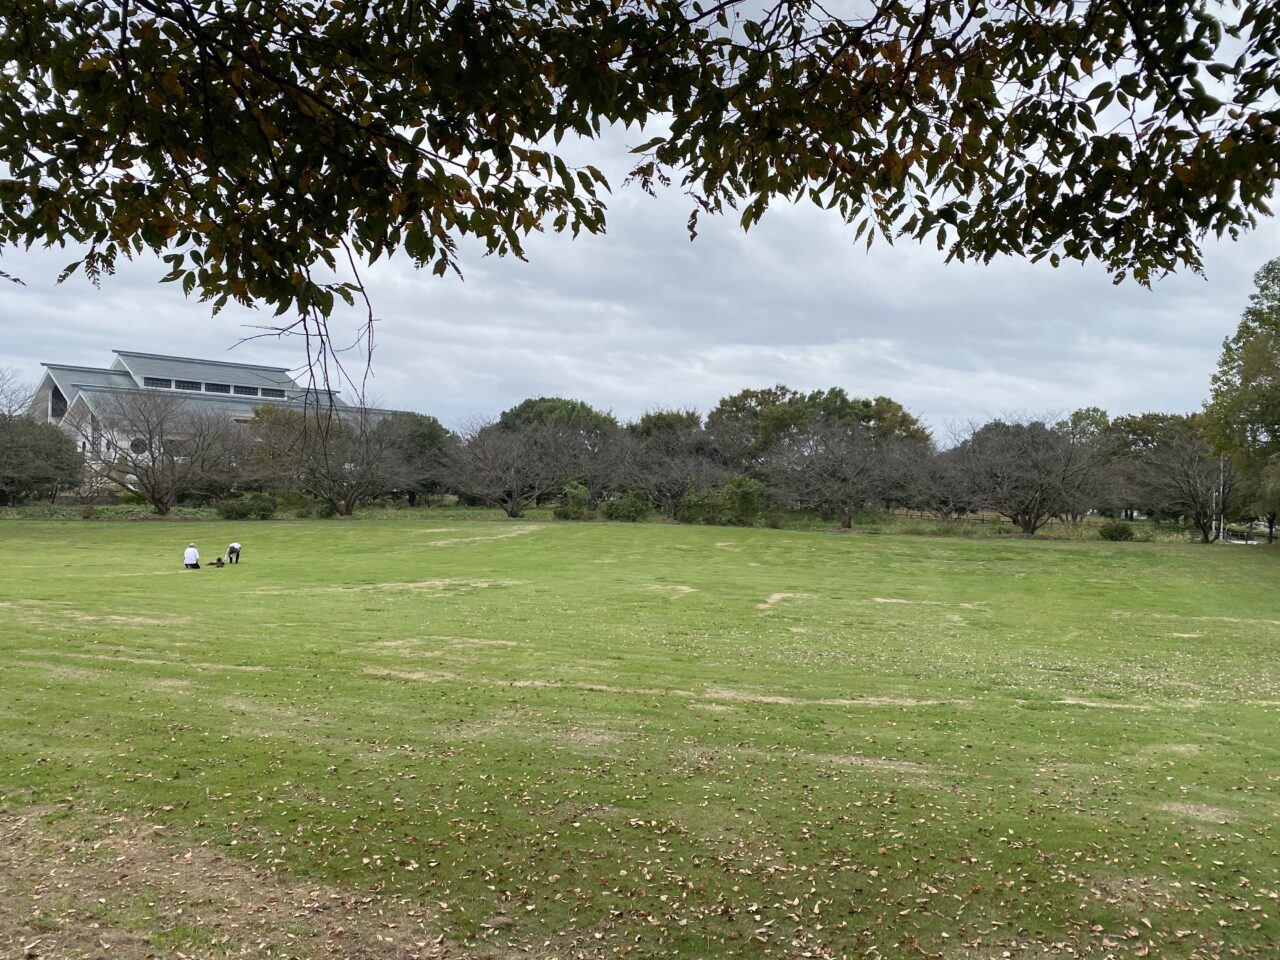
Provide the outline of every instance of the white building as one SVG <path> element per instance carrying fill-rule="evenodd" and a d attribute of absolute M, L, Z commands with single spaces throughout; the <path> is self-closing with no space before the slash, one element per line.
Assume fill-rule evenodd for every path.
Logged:
<path fill-rule="evenodd" d="M 250 422 L 256 408 L 266 403 L 301 409 L 331 408 L 337 411 L 349 407 L 336 392 L 300 383 L 284 368 L 186 358 L 116 350 L 112 366 L 103 368 L 44 363 L 45 371 L 28 412 L 34 419 L 59 425 L 76 435 L 77 427 L 98 418 L 121 398 L 143 391 L 162 391 L 180 398 L 195 411 L 221 413 L 238 422 Z"/>

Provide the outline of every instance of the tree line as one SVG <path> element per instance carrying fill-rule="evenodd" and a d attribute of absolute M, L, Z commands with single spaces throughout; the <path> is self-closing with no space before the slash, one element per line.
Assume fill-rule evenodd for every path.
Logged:
<path fill-rule="evenodd" d="M 362 408 L 305 410 L 263 405 L 249 424 L 198 411 L 170 392 L 137 391 L 111 399 L 84 432 L 91 491 L 120 487 L 164 514 L 180 503 L 232 502 L 256 495 L 304 495 L 345 516 L 374 499 L 401 496 L 411 501 L 449 493 L 468 503 L 493 505 L 515 518 L 537 503 L 557 502 L 560 516 L 640 519 L 654 512 L 684 522 L 755 523 L 765 511 L 807 510 L 848 528 L 867 507 L 904 507 L 951 519 L 982 510 L 997 512 L 1030 536 L 1054 519 L 1077 523 L 1088 512 L 1142 511 L 1153 517 L 1186 520 L 1208 541 L 1234 474 L 1207 444 L 1202 417 L 1151 414 L 1110 419 L 1099 409 L 1084 409 L 1057 421 L 1005 418 L 970 426 L 942 448 L 916 418 L 890 398 L 859 399 L 838 388 L 804 394 L 780 385 L 726 396 L 705 418 L 694 410 L 656 410 L 625 424 L 581 401 L 553 397 L 529 399 L 494 419 L 450 431 L 433 417 L 407 412 L 386 413 Z M 80 457 L 74 442 L 55 427 L 24 422 L 62 452 L 62 484 L 77 485 Z M 26 487 L 31 492 L 56 479 L 32 464 Z"/>
<path fill-rule="evenodd" d="M 248 424 L 198 410 L 180 395 L 147 389 L 119 394 L 79 427 L 79 437 L 22 416 L 27 394 L 11 373 L 0 369 L 0 504 L 80 486 L 122 488 L 164 514 L 181 502 L 224 502 L 247 494 L 304 495 L 345 516 L 376 497 L 401 496 L 410 501 L 446 493 L 520 517 L 531 505 L 555 500 L 566 518 L 602 515 L 636 520 L 654 511 L 678 521 L 752 523 L 767 510 L 806 509 L 849 528 L 860 511 L 873 506 L 908 508 L 948 518 L 984 511 L 997 513 L 1031 536 L 1054 518 L 1072 524 L 1093 512 L 1184 521 L 1207 543 L 1219 535 L 1226 520 L 1264 520 L 1272 540 L 1280 504 L 1280 262 L 1278 257 L 1258 271 L 1255 291 L 1234 335 L 1225 341 L 1209 402 L 1196 414 L 1150 413 L 1112 418 L 1093 406 L 1059 418 L 1004 417 L 965 426 L 943 444 L 894 399 L 853 397 L 840 387 L 803 393 L 782 385 L 725 396 L 705 417 L 695 410 L 654 410 L 627 424 L 577 399 L 530 398 L 493 418 L 450 431 L 431 415 L 361 408 L 260 406 Z"/>

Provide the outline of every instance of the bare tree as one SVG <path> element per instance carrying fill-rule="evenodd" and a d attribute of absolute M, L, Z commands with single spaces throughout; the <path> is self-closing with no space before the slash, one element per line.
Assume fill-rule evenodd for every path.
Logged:
<path fill-rule="evenodd" d="M 1189 420 L 1166 432 L 1138 461 L 1138 483 L 1148 499 L 1160 512 L 1189 520 L 1200 534 L 1201 542 L 1208 543 L 1218 538 L 1215 525 L 1229 496 L 1234 477 L 1230 464 L 1222 457 L 1212 455 L 1207 443 Z"/>
<path fill-rule="evenodd" d="M 31 384 L 21 379 L 16 370 L 8 366 L 0 366 L 0 417 L 15 417 L 23 415 L 29 407 L 35 392 Z"/>
<path fill-rule="evenodd" d="M 996 420 L 974 429 L 955 449 L 959 467 L 975 504 L 995 511 L 1013 521 L 1025 536 L 1033 535 L 1052 518 L 1089 509 L 1089 500 L 1100 492 L 1099 476 L 1106 459 L 1089 443 L 1073 443 L 1070 437 L 1053 430 L 1040 420 Z"/>
<path fill-rule="evenodd" d="M 901 462 L 892 455 L 893 441 L 880 437 L 860 423 L 823 418 L 798 427 L 777 439 L 767 452 L 765 461 L 769 476 L 779 494 L 794 503 L 815 508 L 823 514 L 838 518 L 842 528 L 849 529 L 858 511 L 869 504 L 886 501 L 898 487 L 896 466 Z"/>
<path fill-rule="evenodd" d="M 670 516 L 674 516 L 682 499 L 700 492 L 705 494 L 719 487 L 726 480 L 727 472 L 721 450 L 702 425 L 699 416 L 691 411 L 667 411 L 647 415 L 627 429 L 632 441 L 631 471 L 626 486 L 647 493 L 659 509 Z"/>
<path fill-rule="evenodd" d="M 154 390 L 140 390 L 103 398 L 96 414 L 80 418 L 75 427 L 85 444 L 88 466 L 98 477 L 111 481 L 149 503 L 158 514 L 166 514 L 181 500 L 199 496 L 222 496 L 229 490 L 244 459 L 247 438 L 244 428 L 225 415 L 193 408 L 182 396 Z"/>
<path fill-rule="evenodd" d="M 328 504 L 337 514 L 350 517 L 361 503 L 416 481 L 414 466 L 405 458 L 395 430 L 378 428 L 383 416 L 365 407 L 300 410 L 266 405 L 258 409 L 251 427 L 256 443 L 251 456 L 251 477 L 259 484 L 282 491 L 301 490 Z"/>
<path fill-rule="evenodd" d="M 958 517 L 974 510 L 975 498 L 962 469 L 961 456 L 958 449 L 936 450 L 931 445 L 907 444 L 898 452 L 903 461 L 902 469 L 904 502 L 909 506 L 927 511 L 942 519 Z"/>
<path fill-rule="evenodd" d="M 538 424 L 503 427 L 494 422 L 483 421 L 470 424 L 461 431 L 461 441 L 453 446 L 448 463 L 447 474 L 450 484 L 461 493 L 501 508 L 509 518 L 518 518 L 540 498 L 560 489 L 565 482 L 577 475 L 578 453 L 573 448 L 571 439 L 555 426 Z"/>

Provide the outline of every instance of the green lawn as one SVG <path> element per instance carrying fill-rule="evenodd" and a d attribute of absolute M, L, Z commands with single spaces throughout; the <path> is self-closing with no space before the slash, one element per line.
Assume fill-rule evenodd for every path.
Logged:
<path fill-rule="evenodd" d="M 0 943 L 71 937 L 78 924 L 119 937 L 115 957 L 179 950 L 203 957 L 240 956 L 256 935 L 261 955 L 314 956 L 316 930 L 351 937 L 305 898 L 364 904 L 363 956 L 601 956 L 1160 957 L 1277 956 L 1280 929 L 1280 552 L 1263 547 L 944 539 L 648 525 L 472 522 L 420 510 L 392 522 L 194 523 L 3 522 L 0 537 L 0 835 L 15 876 L 0 880 Z M 188 890 L 163 878 L 204 856 L 212 864 L 191 876 L 238 870 L 273 892 L 261 904 L 297 903 L 252 933 L 173 906 Z M 234 538 L 246 544 L 240 566 L 184 572 L 180 549 L 194 538 L 208 560 Z M 70 938 L 48 955 L 80 955 Z M 156 869 L 122 868 L 146 854 Z M 241 897 L 224 914 L 253 913 Z"/>

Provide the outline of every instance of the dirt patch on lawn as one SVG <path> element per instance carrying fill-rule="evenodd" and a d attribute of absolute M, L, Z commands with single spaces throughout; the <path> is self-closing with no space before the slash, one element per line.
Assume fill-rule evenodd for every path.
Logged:
<path fill-rule="evenodd" d="M 924 764 L 908 761 L 879 758 L 856 755 L 813 755 L 812 759 L 818 762 L 843 766 L 858 767 L 891 772 L 909 774 L 928 774 L 933 772 L 932 768 Z"/>
<path fill-rule="evenodd" d="M 686 585 L 672 584 L 651 584 L 647 589 L 656 592 L 662 592 L 670 594 L 671 599 L 686 595 L 693 592 L 697 592 L 695 588 L 690 587 Z"/>
<path fill-rule="evenodd" d="M 433 909 L 413 901 L 362 895 L 356 891 L 323 884 L 305 883 L 222 855 L 218 850 L 170 838 L 164 826 L 115 818 L 103 823 L 70 826 L 45 822 L 50 810 L 0 810 L 0 953 L 8 957 L 137 960 L 166 956 L 310 958 L 328 957 L 424 960 L 461 955 L 437 933 Z"/>
<path fill-rule="evenodd" d="M 93 654 L 64 651 L 22 649 L 15 651 L 20 654 L 43 658 L 50 657 L 61 657 L 115 663 L 126 663 L 135 665 L 173 667 L 202 670 L 257 672 L 268 671 L 268 667 L 261 665 L 240 665 L 182 661 L 172 661 L 153 658 L 145 658 L 111 654 Z"/>
<path fill-rule="evenodd" d="M 447 578 L 435 578 L 426 580 L 407 582 L 385 582 L 310 588 L 262 588 L 249 592 L 258 596 L 313 593 L 341 594 L 380 591 L 411 591 L 444 590 L 451 587 L 459 587 L 471 589 L 483 589 L 488 587 L 517 585 L 524 582 L 516 580 L 471 580 Z"/>
<path fill-rule="evenodd" d="M 460 647 L 479 646 L 515 647 L 521 646 L 520 642 L 511 640 L 445 635 L 424 635 L 422 636 L 386 639 L 377 641 L 371 646 L 381 650 L 412 651 L 415 655 L 436 656 L 443 655 L 444 651 L 439 649 L 439 645 Z M 425 645 L 433 649 L 422 650 Z"/>
<path fill-rule="evenodd" d="M 691 698 L 697 696 L 693 692 L 679 689 L 647 688 L 634 688 L 587 682 L 555 681 L 547 680 L 524 679 L 525 680 L 498 681 L 496 685 L 513 687 L 532 688 L 578 690 L 589 692 L 643 696 L 674 696 L 684 698 Z"/>
<path fill-rule="evenodd" d="M 1197 820 L 1222 824 L 1229 822 L 1235 818 L 1230 811 L 1223 808 L 1205 804 L 1174 802 L 1159 805 L 1159 809 L 1163 811 L 1192 818 Z"/>
<path fill-rule="evenodd" d="M 780 592 L 771 594 L 763 603 L 757 604 L 757 608 L 764 610 L 769 610 L 782 601 L 792 599 L 812 599 L 813 594 L 799 593 L 791 593 Z"/>
<path fill-rule="evenodd" d="M 1112 611 L 1111 616 L 1118 619 L 1136 618 L 1166 620 L 1231 623 L 1232 624 L 1258 624 L 1272 626 L 1280 626 L 1280 620 L 1260 618 L 1247 618 L 1219 615 L 1198 615 L 1154 612 L 1136 613 L 1129 611 Z"/>
<path fill-rule="evenodd" d="M 984 601 L 961 602 L 954 602 L 934 600 L 916 600 L 897 598 L 871 597 L 871 602 L 881 604 L 907 605 L 952 606 L 972 610 L 984 610 L 986 606 Z"/>
<path fill-rule="evenodd" d="M 366 667 L 362 672 L 369 675 L 427 683 L 434 683 L 451 681 L 459 679 L 456 674 L 445 671 L 404 671 L 372 668 Z"/>
<path fill-rule="evenodd" d="M 453 645 L 462 646 L 483 646 L 516 647 L 521 646 L 520 642 L 511 640 L 468 637 L 443 636 L 425 638 L 440 641 L 447 642 Z"/>
<path fill-rule="evenodd" d="M 43 662 L 29 665 L 30 667 L 48 676 L 51 680 L 100 683 L 103 678 L 103 673 L 86 667 L 81 667 L 62 664 L 54 664 Z"/>
<path fill-rule="evenodd" d="M 1063 705 L 1078 706 L 1107 709 L 1150 710 L 1150 706 L 1142 704 L 1096 701 L 1078 698 L 1062 698 L 1055 702 Z"/>
<path fill-rule="evenodd" d="M 769 704 L 811 706 L 815 705 L 830 706 L 886 706 L 907 707 L 937 705 L 945 701 L 879 696 L 870 696 L 862 698 L 833 698 L 811 699 L 786 696 L 760 694 L 721 688 L 715 688 L 707 691 L 705 695 L 708 699 L 717 700 Z"/>
<path fill-rule="evenodd" d="M 516 527 L 488 536 L 477 536 L 445 539 L 429 541 L 428 546 L 447 546 L 490 541 L 510 538 L 530 534 L 543 529 L 538 525 L 529 525 L 527 526 Z"/>
<path fill-rule="evenodd" d="M 160 618 L 113 615 L 100 615 L 92 614 L 81 611 L 66 611 L 65 616 L 78 622 L 101 622 L 134 626 L 169 626 L 185 624 L 189 622 L 189 618 L 183 617 Z"/>
<path fill-rule="evenodd" d="M 471 589 L 483 589 L 495 586 L 510 586 L 523 582 L 514 580 L 466 580 L 445 578 L 410 582 L 386 582 L 348 586 L 339 586 L 324 588 L 327 593 L 346 593 L 376 591 L 398 591 L 441 590 L 451 587 L 463 587 Z"/>

